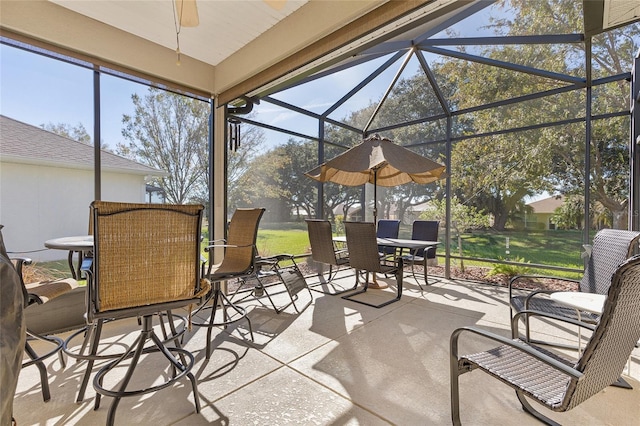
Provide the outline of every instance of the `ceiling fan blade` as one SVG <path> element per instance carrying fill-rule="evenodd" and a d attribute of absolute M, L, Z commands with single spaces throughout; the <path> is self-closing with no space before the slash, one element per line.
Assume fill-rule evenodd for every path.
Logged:
<path fill-rule="evenodd" d="M 199 25 L 199 20 L 197 7 L 196 0 L 175 0 L 175 5 L 178 16 L 179 22 L 182 27 L 195 27 Z"/>
<path fill-rule="evenodd" d="M 276 10 L 280 10 L 284 7 L 287 2 L 287 0 L 262 0 L 271 7 Z"/>

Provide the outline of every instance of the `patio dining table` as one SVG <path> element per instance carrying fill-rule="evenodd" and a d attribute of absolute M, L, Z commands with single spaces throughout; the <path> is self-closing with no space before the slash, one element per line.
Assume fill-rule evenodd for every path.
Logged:
<path fill-rule="evenodd" d="M 385 238 L 379 237 L 377 239 L 377 245 L 382 246 L 397 248 L 402 249 L 407 249 L 412 251 L 420 249 L 427 249 L 433 247 L 435 247 L 441 243 L 437 241 L 415 240 L 411 239 Z M 333 236 L 333 241 L 347 244 L 346 243 L 346 236 Z"/>
<path fill-rule="evenodd" d="M 406 249 L 412 252 L 421 249 L 426 250 L 433 247 L 437 247 L 440 243 L 436 241 L 418 240 L 410 239 L 388 238 L 378 237 L 377 242 L 378 246 L 385 246 L 403 250 Z M 333 236 L 333 241 L 346 244 L 346 236 Z"/>

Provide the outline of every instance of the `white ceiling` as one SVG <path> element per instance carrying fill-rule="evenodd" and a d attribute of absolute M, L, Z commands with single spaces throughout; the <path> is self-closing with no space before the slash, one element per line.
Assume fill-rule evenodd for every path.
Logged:
<path fill-rule="evenodd" d="M 604 0 L 603 28 L 605 29 L 629 23 L 640 18 L 640 0 Z"/>
<path fill-rule="evenodd" d="M 279 1 L 253 0 L 197 0 L 198 13 L 200 21 L 199 27 L 181 27 L 179 38 L 180 50 L 183 54 L 215 66 L 245 46 L 305 4 L 309 0 L 283 0 Z M 175 50 L 177 46 L 174 13 L 175 4 L 172 0 L 48 0 L 54 3 L 78 13 L 168 48 Z"/>

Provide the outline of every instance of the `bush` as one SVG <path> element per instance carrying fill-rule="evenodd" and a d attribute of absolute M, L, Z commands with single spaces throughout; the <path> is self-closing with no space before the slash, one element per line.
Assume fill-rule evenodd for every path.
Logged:
<path fill-rule="evenodd" d="M 530 267 L 522 265 L 506 264 L 495 264 L 491 270 L 487 274 L 487 276 L 504 275 L 510 278 L 519 275 L 523 275 L 529 273 L 531 269 Z M 521 263 L 525 263 L 523 258 L 516 258 L 515 262 Z M 498 260 L 504 260 L 503 258 Z"/>

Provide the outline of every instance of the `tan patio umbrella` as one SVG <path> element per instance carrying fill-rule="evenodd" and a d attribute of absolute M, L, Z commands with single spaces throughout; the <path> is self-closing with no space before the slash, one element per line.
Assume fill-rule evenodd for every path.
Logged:
<path fill-rule="evenodd" d="M 330 160 L 305 173 L 306 176 L 321 182 L 332 182 L 348 186 L 357 186 L 369 183 L 374 184 L 374 224 L 377 217 L 377 185 L 391 187 L 412 182 L 423 184 L 431 183 L 447 176 L 444 166 L 401 146 L 376 134 L 366 139 L 362 142 Z"/>

